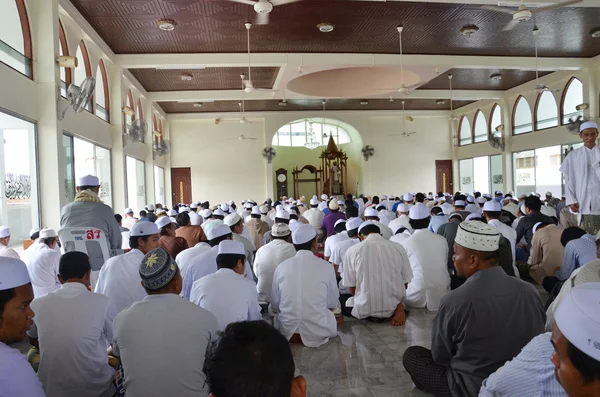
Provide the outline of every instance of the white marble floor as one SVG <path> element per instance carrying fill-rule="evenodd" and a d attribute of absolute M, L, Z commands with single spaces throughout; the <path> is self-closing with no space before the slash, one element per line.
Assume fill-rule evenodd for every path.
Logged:
<path fill-rule="evenodd" d="M 421 345 L 429 348 L 431 344 L 431 326 L 435 313 L 412 309 L 404 327 L 392 327 L 390 323 L 379 324 L 345 317 L 345 321 L 338 329 L 338 336 L 319 348 L 309 348 L 293 343 L 292 348 L 296 364 L 296 373 L 305 376 L 308 385 L 309 397 L 351 396 L 374 397 L 431 396 L 415 388 L 402 363 L 403 354 L 407 347 L 414 345 Z"/>

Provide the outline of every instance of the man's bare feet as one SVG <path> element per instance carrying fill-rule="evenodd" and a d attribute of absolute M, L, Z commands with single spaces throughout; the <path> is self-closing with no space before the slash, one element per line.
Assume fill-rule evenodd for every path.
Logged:
<path fill-rule="evenodd" d="M 404 325 L 406 321 L 406 317 L 403 304 L 399 304 L 396 309 L 394 313 L 391 321 L 391 325 L 394 326 L 400 326 Z"/>

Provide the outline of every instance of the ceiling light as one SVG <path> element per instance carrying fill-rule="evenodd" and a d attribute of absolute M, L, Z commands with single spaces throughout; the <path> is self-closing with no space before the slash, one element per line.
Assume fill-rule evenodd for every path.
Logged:
<path fill-rule="evenodd" d="M 201 103 L 193 103 L 193 107 L 198 108 L 200 108 L 204 105 Z"/>
<path fill-rule="evenodd" d="M 594 38 L 600 38 L 600 28 L 596 28 L 598 29 L 594 29 L 591 33 L 591 36 Z"/>
<path fill-rule="evenodd" d="M 174 20 L 170 19 L 162 19 L 158 21 L 158 28 L 164 31 L 173 31 L 175 28 L 176 24 Z"/>
<path fill-rule="evenodd" d="M 191 74 L 187 73 L 183 73 L 180 75 L 180 79 L 183 81 L 189 81 L 193 79 L 193 76 Z"/>
<path fill-rule="evenodd" d="M 499 82 L 502 78 L 502 75 L 500 73 L 497 73 L 490 75 L 490 79 L 495 82 Z"/>
<path fill-rule="evenodd" d="M 324 33 L 328 33 L 333 31 L 335 27 L 335 25 L 331 23 L 327 22 L 324 22 L 317 25 L 317 26 L 319 30 L 320 31 Z"/>
<path fill-rule="evenodd" d="M 369 104 L 368 100 L 362 100 L 361 99 L 360 104 L 364 106 L 364 105 L 368 105 Z"/>
<path fill-rule="evenodd" d="M 441 99 L 439 100 L 437 100 L 436 103 L 437 105 L 441 105 L 445 104 L 445 100 Z"/>
<path fill-rule="evenodd" d="M 477 32 L 479 29 L 479 27 L 475 25 L 464 25 L 460 30 L 461 33 L 469 37 L 473 34 Z"/>

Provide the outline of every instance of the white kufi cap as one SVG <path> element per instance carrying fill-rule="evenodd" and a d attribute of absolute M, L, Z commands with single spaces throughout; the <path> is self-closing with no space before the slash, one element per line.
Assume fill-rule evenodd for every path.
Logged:
<path fill-rule="evenodd" d="M 284 223 L 277 223 L 275 224 L 274 224 L 271 230 L 271 235 L 274 237 L 283 237 L 288 236 L 291 232 L 289 225 L 288 225 Z"/>
<path fill-rule="evenodd" d="M 275 218 L 283 219 L 288 220 L 290 219 L 290 216 L 288 212 L 283 210 L 277 210 L 276 213 Z"/>
<path fill-rule="evenodd" d="M 216 238 L 230 234 L 232 234 L 230 227 L 224 224 L 218 224 L 218 225 L 214 227 L 207 232 L 207 236 L 208 240 L 212 240 Z"/>
<path fill-rule="evenodd" d="M 57 237 L 57 234 L 55 230 L 50 228 L 43 228 L 40 232 L 39 237 L 42 239 L 48 238 Z"/>
<path fill-rule="evenodd" d="M 396 211 L 399 213 L 408 213 L 410 209 L 410 205 L 402 203 L 400 204 L 398 204 Z"/>
<path fill-rule="evenodd" d="M 178 214 L 178 212 L 174 209 L 170 209 L 167 213 L 168 216 L 176 217 Z"/>
<path fill-rule="evenodd" d="M 365 209 L 364 214 L 365 217 L 379 217 L 378 212 L 375 208 L 371 207 Z"/>
<path fill-rule="evenodd" d="M 501 204 L 494 200 L 490 201 L 487 201 L 485 202 L 483 207 L 483 211 L 498 212 L 499 212 L 503 209 L 502 208 Z"/>
<path fill-rule="evenodd" d="M 146 221 L 141 221 L 132 226 L 130 232 L 130 236 L 133 237 L 147 236 L 156 234 L 160 233 L 158 227 L 155 223 Z M 41 238 L 41 233 L 40 236 Z"/>
<path fill-rule="evenodd" d="M 228 240 L 224 240 L 219 243 L 218 248 L 218 254 L 225 254 L 246 255 L 243 243 L 238 241 Z"/>
<path fill-rule="evenodd" d="M 318 205 L 319 203 L 319 201 L 317 197 L 315 196 L 313 196 L 310 201 L 310 204 L 313 205 Z"/>
<path fill-rule="evenodd" d="M 465 201 L 461 200 L 456 200 L 454 204 L 456 206 L 461 206 L 465 207 L 466 205 Z"/>
<path fill-rule="evenodd" d="M 260 215 L 258 216 L 262 215 L 262 214 L 258 206 L 253 206 L 252 209 L 251 214 L 254 215 Z"/>
<path fill-rule="evenodd" d="M 362 221 L 361 219 L 357 217 L 353 217 L 353 218 L 348 219 L 346 223 L 346 230 L 351 230 L 358 229 L 362 223 Z"/>
<path fill-rule="evenodd" d="M 430 210 L 424 205 L 415 205 L 410 208 L 409 213 L 409 218 L 415 220 L 419 220 L 427 218 L 430 216 Z"/>
<path fill-rule="evenodd" d="M 414 198 L 413 194 L 409 193 L 405 193 L 403 196 L 403 200 L 406 201 L 410 201 L 414 200 Z"/>
<path fill-rule="evenodd" d="M 83 176 L 78 179 L 77 186 L 99 186 L 100 184 L 98 177 L 91 175 L 87 175 Z"/>
<path fill-rule="evenodd" d="M 211 217 L 213 213 L 210 209 L 205 209 L 201 211 L 200 215 L 205 219 Z"/>
<path fill-rule="evenodd" d="M 0 291 L 6 290 L 22 286 L 30 283 L 30 280 L 27 268 L 24 262 L 18 259 L 6 257 L 0 257 Z"/>
<path fill-rule="evenodd" d="M 585 122 L 583 122 L 580 126 L 580 133 L 584 131 L 583 130 L 591 128 L 596 128 L 594 129 L 598 130 L 598 126 L 595 122 L 589 121 Z"/>
<path fill-rule="evenodd" d="M 293 231 L 292 235 L 292 239 L 293 243 L 297 245 L 304 244 L 312 240 L 316 237 L 316 231 L 312 225 L 308 224 L 302 224 Z"/>
<path fill-rule="evenodd" d="M 9 228 L 5 226 L 0 226 L 0 238 L 5 238 L 11 236 Z"/>
<path fill-rule="evenodd" d="M 169 217 L 165 216 L 163 216 L 155 221 L 156 226 L 160 229 L 172 223 L 171 219 Z"/>
<path fill-rule="evenodd" d="M 497 251 L 499 248 L 500 234 L 492 227 L 480 221 L 465 221 L 460 223 L 458 229 L 455 239 L 455 243 L 461 246 L 475 251 L 490 252 Z"/>
<path fill-rule="evenodd" d="M 227 215 L 224 219 L 224 224 L 228 226 L 232 226 L 237 224 L 241 219 L 241 217 L 240 215 L 236 213 L 234 213 Z"/>

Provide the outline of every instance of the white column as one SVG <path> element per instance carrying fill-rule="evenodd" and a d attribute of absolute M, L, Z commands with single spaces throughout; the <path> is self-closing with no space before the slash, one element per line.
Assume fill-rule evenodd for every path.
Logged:
<path fill-rule="evenodd" d="M 164 165 L 165 177 L 165 200 L 170 209 L 173 204 L 172 194 L 171 177 L 171 154 L 170 152 L 166 157 Z M 168 117 L 163 124 L 163 133 L 169 140 L 171 143 L 170 125 L 170 121 Z"/>
<path fill-rule="evenodd" d="M 505 149 L 502 156 L 503 162 L 503 191 L 506 192 L 512 190 L 516 192 L 516 187 L 513 180 L 512 148 L 511 144 L 513 133 L 511 117 L 512 117 L 512 105 L 510 100 L 507 95 L 504 95 L 502 100 L 499 103 L 502 110 L 502 122 L 505 128 L 503 132 L 505 141 Z"/>
<path fill-rule="evenodd" d="M 143 108 L 144 119 L 146 122 L 148 127 L 148 131 L 145 142 L 145 166 L 146 202 L 155 204 L 157 203 L 155 195 L 154 167 L 153 148 L 154 135 L 153 116 L 152 102 L 147 100 L 142 102 Z"/>
<path fill-rule="evenodd" d="M 106 72 L 109 73 L 110 93 L 110 117 L 112 140 L 112 150 L 111 154 L 112 170 L 113 208 L 115 213 L 122 213 L 126 206 L 126 181 L 125 158 L 123 148 L 123 116 L 122 109 L 123 105 L 122 84 L 122 75 L 123 69 L 117 65 L 114 65 Z M 130 204 L 135 207 L 135 203 Z"/>
<path fill-rule="evenodd" d="M 590 67 L 585 71 L 588 76 L 587 99 L 586 101 L 589 105 L 588 109 L 583 112 L 586 118 L 591 120 L 596 119 L 600 116 L 598 113 L 598 90 L 599 82 L 597 77 L 600 72 L 600 67 Z M 586 92 L 585 87 L 584 88 L 584 92 Z M 584 95 L 584 100 L 586 98 Z"/>

